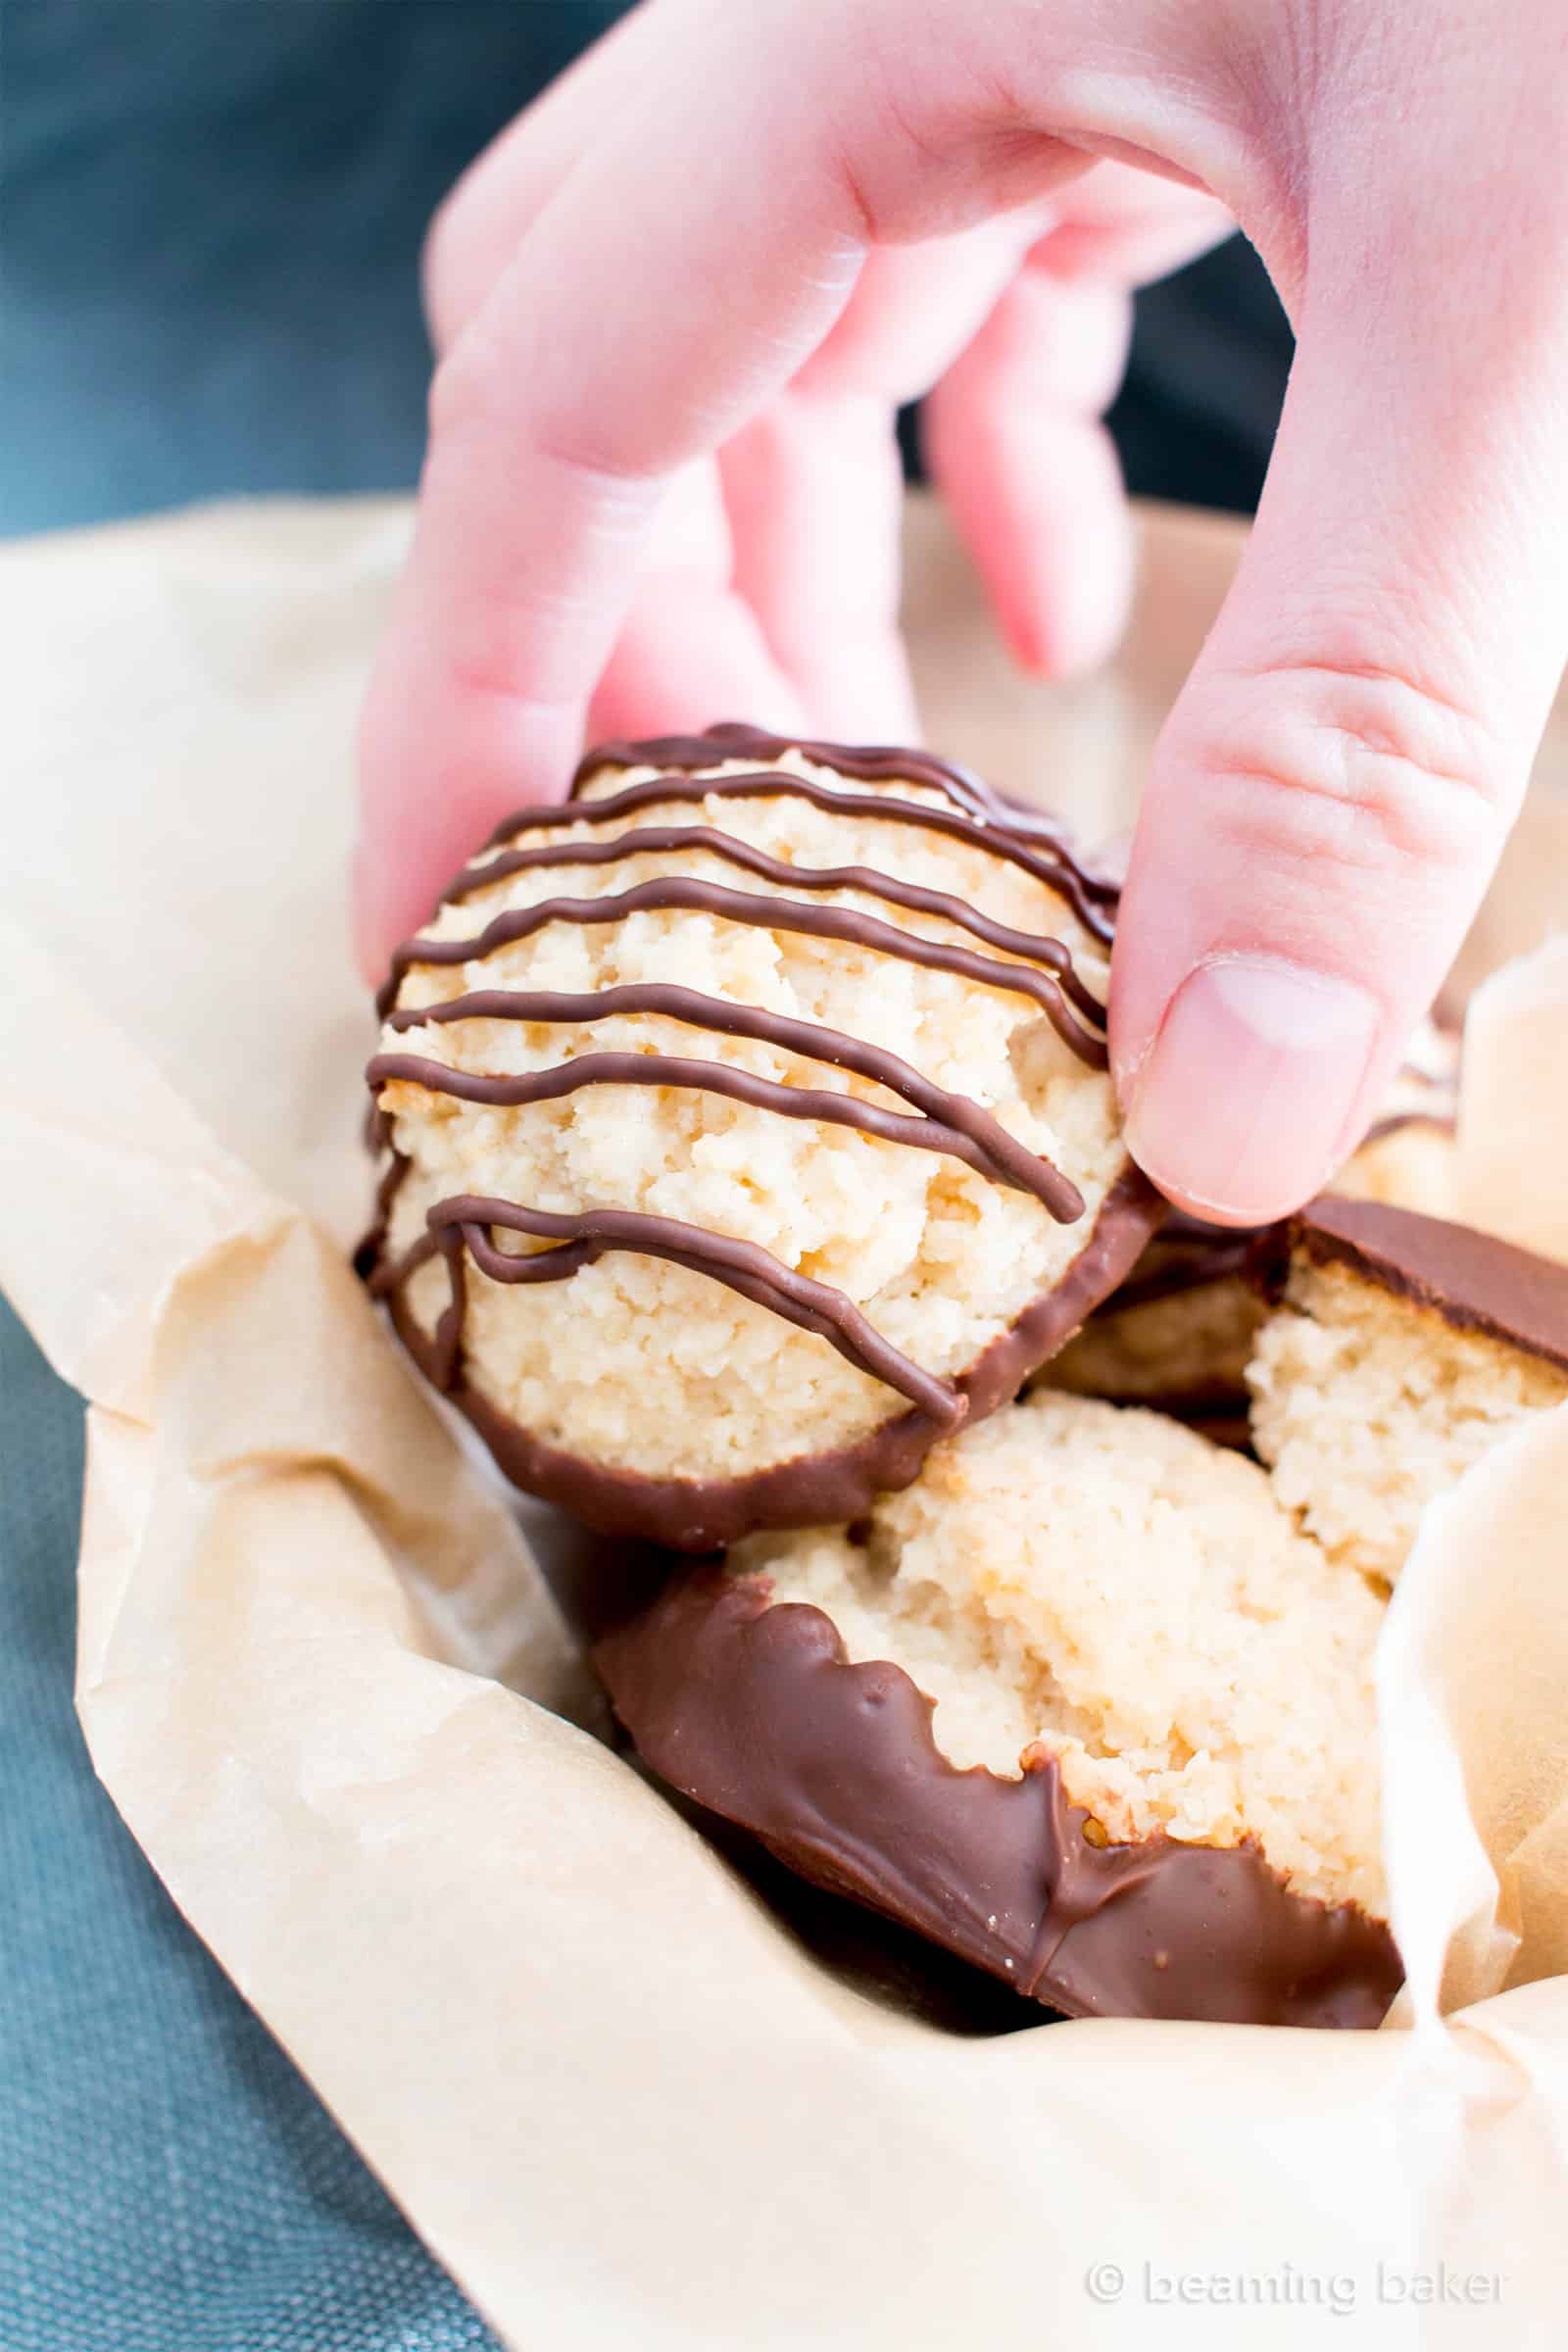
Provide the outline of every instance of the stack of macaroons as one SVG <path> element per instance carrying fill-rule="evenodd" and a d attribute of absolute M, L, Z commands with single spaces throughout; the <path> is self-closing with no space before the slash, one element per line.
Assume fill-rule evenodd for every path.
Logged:
<path fill-rule="evenodd" d="M 1172 1213 L 1127 1278 L 1042 1371 L 1041 1380 L 1076 1394 L 1146 1405 L 1190 1421 L 1220 1442 L 1249 1446 L 1247 1371 L 1265 1310 L 1263 1297 L 1248 1270 L 1259 1238 L 1257 1230 L 1223 1228 Z M 1440 1216 L 1449 1216 L 1454 1202 L 1455 1134 L 1459 1069 L 1459 1035 L 1429 1021 L 1421 1026 L 1371 1128 L 1332 1185 L 1336 1193 Z"/>
<path fill-rule="evenodd" d="M 1116 897 L 1052 827 L 923 754 L 793 743 L 732 727 L 703 737 L 610 747 L 583 763 L 571 800 L 505 826 L 394 960 L 370 1080 L 385 1169 L 362 1266 L 409 1349 L 517 1482 L 599 1529 L 724 1560 L 668 1564 L 660 1596 L 595 1652 L 615 1708 L 647 1763 L 674 1788 L 758 1838 L 802 1875 L 895 1918 L 1046 2005 L 1074 2014 L 1375 2026 L 1400 1982 L 1383 1879 L 1372 1659 L 1386 1602 L 1425 1502 L 1519 1419 L 1568 1397 L 1568 1274 L 1406 1207 L 1442 1199 L 1451 1106 L 1446 1046 L 1429 1042 L 1347 1180 L 1372 1199 L 1332 1199 L 1263 1237 L 1175 1225 L 1128 1158 L 1105 1059 L 1104 1007 Z"/>
<path fill-rule="evenodd" d="M 1274 1289 L 1250 1368 L 1257 1459 L 1246 1459 L 1172 1417 L 1042 1387 L 933 1450 L 915 1483 L 850 1527 L 753 1537 L 716 1568 L 688 1572 L 595 1653 L 617 1712 L 653 1769 L 688 1795 L 742 1824 L 804 1875 L 859 1897 L 1062 2012 L 1316 2026 L 1376 2026 L 1400 1982 L 1381 1860 L 1373 1655 L 1388 1596 L 1427 1504 L 1522 1419 L 1568 1399 L 1568 1271 L 1454 1224 L 1328 1195 L 1275 1238 L 1256 1267 Z"/>

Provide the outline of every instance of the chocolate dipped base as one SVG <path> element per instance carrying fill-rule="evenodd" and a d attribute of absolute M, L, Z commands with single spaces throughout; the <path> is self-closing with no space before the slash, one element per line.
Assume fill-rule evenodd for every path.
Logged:
<path fill-rule="evenodd" d="M 1261 1244 L 1253 1258 L 1253 1273 L 1271 1298 L 1282 1296 L 1293 1255 L 1316 1264 L 1337 1263 L 1390 1295 L 1434 1315 L 1455 1331 L 1477 1333 L 1568 1371 L 1568 1268 L 1476 1229 L 1398 1207 L 1325 1193 Z"/>
<path fill-rule="evenodd" d="M 860 1516 L 878 1494 L 899 1491 L 914 1480 L 933 1444 L 956 1425 L 915 1406 L 898 1414 L 848 1446 L 785 1460 L 728 1480 L 660 1478 L 586 1460 L 548 1444 L 501 1410 L 460 1371 L 445 1375 L 437 1339 L 416 1323 L 400 1290 L 391 1290 L 387 1301 L 397 1333 L 414 1360 L 476 1429 L 504 1474 L 517 1487 L 556 1504 L 601 1535 L 641 1539 L 668 1549 L 700 1554 L 721 1548 L 754 1529 L 806 1527 L 847 1522 Z M 962 1419 L 979 1419 L 1012 1398 L 1027 1376 L 1078 1330 L 1099 1299 L 1132 1267 L 1166 1211 L 1166 1203 L 1141 1172 L 1131 1166 L 1104 1200 L 1086 1243 L 1061 1279 L 1027 1310 L 953 1384 L 964 1405 Z"/>
<path fill-rule="evenodd" d="M 801 1875 L 904 1923 L 1048 2007 L 1072 2016 L 1113 2016 L 1363 2029 L 1379 2025 L 1403 1977 L 1389 1929 L 1352 1904 L 1333 1906 L 1293 1893 L 1253 1842 L 1222 1849 L 1155 1837 L 1132 1845 L 1094 1841 L 1086 1813 L 1065 1796 L 1054 1760 L 1042 1758 L 1017 1781 L 949 1764 L 934 1742 L 931 1702 L 901 1668 L 886 1662 L 850 1663 L 832 1621 L 815 1606 L 771 1602 L 768 1581 L 702 1568 L 675 1582 L 641 1618 L 599 1642 L 593 1654 L 617 1713 L 649 1765 L 676 1789 L 751 1833 Z"/>

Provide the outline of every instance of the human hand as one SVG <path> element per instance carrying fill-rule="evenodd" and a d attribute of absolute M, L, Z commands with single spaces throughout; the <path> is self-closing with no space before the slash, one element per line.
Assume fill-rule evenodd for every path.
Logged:
<path fill-rule="evenodd" d="M 1183 1206 L 1245 1223 L 1283 1212 L 1318 1186 L 1353 1143 L 1465 929 L 1516 807 L 1568 640 L 1561 550 L 1567 521 L 1568 200 L 1558 169 L 1568 27 L 1550 0 L 1410 0 L 1377 14 L 1340 0 L 853 0 L 808 13 L 784 0 L 650 0 L 482 157 L 436 221 L 426 264 L 439 362 L 414 553 L 381 655 L 363 729 L 362 942 L 373 965 L 488 828 L 519 801 L 558 793 L 584 733 L 671 728 L 728 715 L 853 738 L 908 738 L 914 724 L 895 621 L 899 480 L 891 411 L 928 385 L 927 453 L 1015 650 L 1037 668 L 1067 668 L 1106 650 L 1126 599 L 1128 538 L 1113 463 L 1096 419 L 1119 374 L 1130 289 L 1240 222 L 1260 250 L 1298 329 L 1299 354 L 1258 519 L 1234 591 L 1159 740 L 1133 856 L 1112 987 L 1112 1054 L 1137 1156 Z"/>

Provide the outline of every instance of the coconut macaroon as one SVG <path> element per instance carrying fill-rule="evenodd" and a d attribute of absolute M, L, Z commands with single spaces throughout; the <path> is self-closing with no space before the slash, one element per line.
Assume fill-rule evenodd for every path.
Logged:
<path fill-rule="evenodd" d="M 1370 1661 L 1382 1609 L 1360 1580 L 1340 1573 L 1278 1506 L 1264 1472 L 1165 1416 L 1043 1392 L 932 1455 L 916 1485 L 882 1503 L 853 1540 L 842 1531 L 754 1537 L 730 1555 L 736 1572 L 767 1574 L 775 1601 L 805 1600 L 829 1614 L 854 1658 L 892 1658 L 934 1699 L 936 1743 L 953 1764 L 1016 1775 L 1032 1746 L 1048 1744 L 1070 1795 L 1115 1842 L 1154 1835 L 1230 1846 L 1252 1835 L 1295 1891 L 1382 1910 Z"/>
<path fill-rule="evenodd" d="M 1127 1278 L 1069 1344 L 1042 1369 L 1041 1382 L 1075 1394 L 1148 1405 L 1203 1424 L 1217 1423 L 1238 1434 L 1246 1427 L 1246 1370 L 1264 1309 L 1246 1269 L 1257 1238 L 1254 1230 L 1226 1230 L 1175 1213 L 1150 1243 Z"/>
<path fill-rule="evenodd" d="M 715 1571 L 681 1582 L 596 1653 L 615 1706 L 653 1768 L 692 1796 L 753 1830 L 796 1868 L 908 1922 L 1052 2005 L 1073 2011 L 1361 2026 L 1377 2022 L 1398 1982 L 1379 1855 L 1378 1766 L 1371 1663 L 1384 1603 L 1360 1577 L 1335 1565 L 1276 1502 L 1266 1473 L 1169 1418 L 1044 1390 L 932 1451 L 917 1482 L 852 1529 L 754 1537 Z"/>
<path fill-rule="evenodd" d="M 1114 894 L 1032 817 L 1018 823 L 971 778 L 922 755 L 797 745 L 735 728 L 597 753 L 580 771 L 571 802 L 517 817 L 458 879 L 428 926 L 399 952 L 382 1001 L 384 1035 L 368 1072 L 388 1158 L 380 1221 L 361 1259 L 415 1356 L 475 1423 L 509 1475 L 600 1527 L 703 1549 L 752 1528 L 851 1517 L 878 1491 L 906 1483 L 935 1440 L 1005 1399 L 1122 1276 L 1164 1210 L 1127 1159 L 1106 1063 L 1103 1007 Z"/>
<path fill-rule="evenodd" d="M 1524 1418 L 1568 1399 L 1568 1269 L 1471 1229 L 1386 1205 L 1323 1196 L 1288 1227 L 1276 1276 L 1281 1300 L 1260 1331 L 1249 1375 L 1254 1446 L 1271 1470 L 1275 1492 L 1334 1560 L 1392 1586 L 1415 1538 L 1421 1510 Z"/>
<path fill-rule="evenodd" d="M 1248 1271 L 1257 1232 L 1220 1228 L 1175 1213 L 1152 1239 L 1126 1280 L 1042 1373 L 1043 1380 L 1075 1393 L 1151 1405 L 1195 1421 L 1227 1442 L 1247 1444 L 1247 1370 L 1266 1307 Z M 1458 1033 L 1428 1020 L 1421 1025 L 1366 1137 L 1334 1181 L 1334 1192 L 1444 1216 L 1454 1206 L 1456 1111 L 1459 1059 Z"/>

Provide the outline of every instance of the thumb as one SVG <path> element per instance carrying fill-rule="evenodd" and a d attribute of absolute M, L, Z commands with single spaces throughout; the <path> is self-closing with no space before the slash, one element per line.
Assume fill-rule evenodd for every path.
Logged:
<path fill-rule="evenodd" d="M 1298 309 L 1298 355 L 1256 525 L 1232 593 L 1156 748 L 1123 905 L 1112 983 L 1112 1051 L 1134 1156 L 1179 1204 L 1221 1222 L 1257 1223 L 1287 1213 L 1330 1178 L 1360 1137 L 1412 1027 L 1433 1000 L 1477 906 L 1522 795 L 1568 640 L 1561 552 L 1568 529 L 1560 388 L 1568 356 L 1565 207 L 1540 190 L 1557 175 L 1544 153 L 1512 176 L 1457 168 L 1441 195 L 1414 170 L 1382 198 L 1348 171 L 1344 220 L 1314 217 Z"/>

